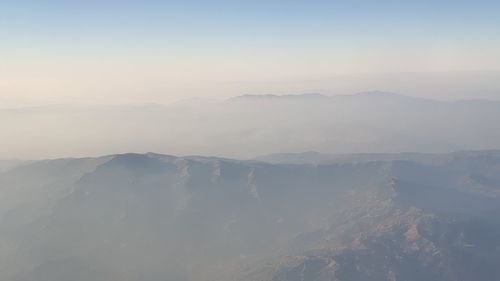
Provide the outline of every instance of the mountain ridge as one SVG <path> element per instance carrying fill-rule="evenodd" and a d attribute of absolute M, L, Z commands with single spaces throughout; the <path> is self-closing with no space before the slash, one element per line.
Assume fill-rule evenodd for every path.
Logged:
<path fill-rule="evenodd" d="M 377 155 L 367 161 L 359 161 L 357 154 L 337 163 L 311 164 L 274 164 L 251 160 L 246 161 L 196 156 L 179 157 L 152 153 L 130 153 L 92 158 L 37 161 L 0 173 L 0 249 L 0 258 L 9 262 L 0 265 L 0 275 L 5 281 L 102 280 L 123 280 L 123 274 L 135 280 L 214 281 L 228 280 L 289 281 L 305 279 L 313 281 L 386 281 L 389 275 L 397 279 L 412 280 L 494 280 L 500 273 L 493 264 L 500 259 L 499 225 L 496 219 L 500 213 L 500 155 L 496 152 L 481 151 L 442 155 L 426 155 L 413 159 L 402 153 L 400 159 Z M 470 271 L 461 277 L 449 272 L 462 272 L 460 268 Z M 486 241 L 494 247 L 487 248 L 482 241 Z M 464 260 L 454 259 L 457 255 Z"/>

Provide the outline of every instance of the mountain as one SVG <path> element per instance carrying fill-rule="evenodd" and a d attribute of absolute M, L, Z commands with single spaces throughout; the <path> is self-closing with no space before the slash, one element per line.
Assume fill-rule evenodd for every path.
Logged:
<path fill-rule="evenodd" d="M 313 164 L 274 164 L 256 160 L 246 161 L 200 156 L 179 157 L 152 153 L 112 155 L 94 158 L 59 159 L 30 162 L 0 173 L 0 279 L 7 281 L 107 280 L 178 281 L 284 281 L 307 280 L 312 281 L 335 280 L 339 281 L 426 280 L 500 280 L 500 242 L 500 153 L 496 151 L 475 151 L 446 154 L 424 154 L 409 158 L 407 154 L 381 155 L 374 154 L 360 162 L 359 155 L 344 155 L 341 162 L 332 163 L 320 161 Z"/>
<path fill-rule="evenodd" d="M 25 161 L 14 159 L 0 159 L 0 172 L 8 170 L 20 165 L 24 162 L 27 162 Z"/>
<path fill-rule="evenodd" d="M 420 153 L 369 153 L 347 154 L 328 154 L 311 151 L 299 153 L 277 153 L 264 155 L 254 158 L 254 160 L 275 164 L 329 164 L 352 163 L 360 163 L 378 161 L 390 161 L 401 160 L 418 162 L 423 163 L 441 163 L 447 161 L 455 157 L 459 157 L 466 155 L 484 156 L 485 155 L 498 157 L 500 154 L 500 150 L 486 150 L 484 151 L 461 151 L 457 152 L 440 154 Z"/>
<path fill-rule="evenodd" d="M 316 100 L 314 101 L 321 100 L 326 100 L 330 98 L 330 97 L 321 94 L 315 93 L 311 93 L 307 94 L 300 94 L 292 95 L 294 94 L 286 95 L 278 95 L 268 94 L 262 95 L 248 94 L 234 97 L 229 99 L 230 102 L 239 101 L 301 101 Z"/>
<path fill-rule="evenodd" d="M 219 101 L 202 99 L 188 100 L 169 105 L 61 106 L 0 110 L 0 126 L 2 130 L 2 143 L 0 155 L 5 158 L 21 157 L 27 159 L 61 158 L 70 155 L 82 156 L 111 154 L 132 151 L 166 151 L 180 155 L 193 154 L 245 159 L 277 152 L 297 152 L 313 150 L 325 153 L 398 153 L 406 151 L 440 153 L 464 150 L 500 149 L 500 131 L 495 121 L 500 119 L 500 103 L 493 101 L 438 101 L 382 92 L 367 92 L 352 95 L 338 96 L 326 96 L 318 94 L 290 95 L 247 95 Z M 35 146 L 32 139 L 38 140 Z"/>

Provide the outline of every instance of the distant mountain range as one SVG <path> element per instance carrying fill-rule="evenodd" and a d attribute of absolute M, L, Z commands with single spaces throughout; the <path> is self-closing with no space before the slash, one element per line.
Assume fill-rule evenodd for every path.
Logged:
<path fill-rule="evenodd" d="M 22 164 L 23 163 L 28 162 L 26 161 L 11 159 L 0 159 L 0 172 L 2 172 L 10 169 Z"/>
<path fill-rule="evenodd" d="M 455 157 L 476 155 L 477 156 L 482 156 L 487 155 L 496 157 L 500 157 L 500 150 L 486 150 L 482 151 L 462 151 L 451 153 L 434 154 L 428 153 L 369 153 L 347 154 L 328 154 L 311 151 L 299 153 L 278 153 L 260 156 L 255 158 L 254 160 L 277 164 L 324 164 L 359 163 L 377 161 L 393 161 L 398 160 L 424 162 L 434 161 L 434 162 L 438 161 L 442 162 L 447 161 Z"/>
<path fill-rule="evenodd" d="M 181 155 L 191 154 L 210 155 L 243 159 L 276 152 L 298 152 L 312 150 L 327 153 L 395 153 L 407 151 L 441 153 L 464 150 L 500 149 L 500 130 L 496 120 L 500 120 L 500 102 L 476 100 L 449 102 L 418 98 L 383 92 L 367 92 L 353 95 L 339 96 L 326 96 L 318 94 L 290 95 L 247 95 L 220 101 L 202 99 L 186 100 L 171 105 L 95 106 L 57 106 L 4 110 L 0 110 L 0 126 L 2 130 L 2 145 L 0 149 L 0 157 L 7 158 L 21 157 L 26 159 L 97 155 L 126 152 L 166 151 Z M 31 140 L 36 140 L 35 146 Z"/>
<path fill-rule="evenodd" d="M 262 95 L 248 94 L 234 97 L 229 99 L 229 101 L 242 101 L 261 100 L 259 101 L 266 100 L 323 100 L 331 98 L 328 96 L 316 93 L 311 93 L 309 94 L 300 94 L 292 95 L 294 94 L 286 95 L 274 95 L 270 94 Z"/>
<path fill-rule="evenodd" d="M 272 155 L 249 161 L 244 161 L 211 157 L 178 157 L 153 153 L 112 155 L 94 158 L 43 160 L 23 164 L 0 172 L 0 279 L 4 281 L 120 281 L 125 280 L 168 281 L 377 281 L 396 280 L 415 281 L 457 281 L 500 280 L 500 151 L 474 151 L 446 154 L 387 154 L 327 155 L 316 153 Z"/>

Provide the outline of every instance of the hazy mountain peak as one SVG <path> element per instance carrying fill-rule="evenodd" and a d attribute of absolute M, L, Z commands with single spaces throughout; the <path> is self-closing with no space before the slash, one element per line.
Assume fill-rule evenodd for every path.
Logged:
<path fill-rule="evenodd" d="M 381 91 L 373 90 L 375 91 L 365 91 L 356 93 L 352 96 L 365 97 L 383 97 L 387 98 L 406 97 L 410 97 L 408 96 L 407 96 L 399 94 L 393 92 L 389 92 Z"/>
<path fill-rule="evenodd" d="M 256 94 L 247 94 L 231 98 L 230 100 L 239 101 L 245 100 L 246 101 L 275 100 L 306 100 L 325 99 L 330 98 L 327 96 L 322 94 L 316 93 L 305 93 L 303 94 L 291 94 L 285 95 L 263 94 L 262 95 Z"/>
<path fill-rule="evenodd" d="M 301 151 L 314 150 L 331 153 L 376 152 L 380 153 L 405 151 L 426 152 L 448 152 L 456 150 L 494 149 L 499 147 L 500 133 L 494 120 L 500 118 L 500 102 L 443 102 L 376 91 L 342 96 L 327 96 L 319 94 L 285 95 L 248 95 L 236 97 L 219 103 L 207 103 L 187 102 L 187 106 L 124 106 L 57 109 L 27 109 L 16 111 L 0 111 L 0 126 L 4 130 L 1 149 L 2 158 L 53 158 L 69 155 L 84 156 L 105 151 L 113 154 L 115 146 L 126 150 L 161 151 L 167 149 L 176 154 L 199 154 L 241 158 L 251 158 L 259 155 L 283 151 Z M 19 140 L 20 135 L 27 139 L 31 136 L 39 136 L 38 145 L 33 147 L 29 142 Z M 20 152 L 12 153 L 13 146 Z M 33 119 L 38 123 L 34 127 Z"/>

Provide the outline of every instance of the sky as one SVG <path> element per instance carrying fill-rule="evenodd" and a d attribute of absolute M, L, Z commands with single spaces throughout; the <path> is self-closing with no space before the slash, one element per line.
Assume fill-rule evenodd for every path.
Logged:
<path fill-rule="evenodd" d="M 190 97 L 222 98 L 242 94 L 320 92 L 326 94 L 343 94 L 366 90 L 385 90 L 440 99 L 500 98 L 500 1 L 424 0 L 412 1 L 398 0 L 306 1 L 288 0 L 221 1 L 95 0 L 77 1 L 65 0 L 0 0 L 0 107 L 52 104 L 167 103 Z"/>

